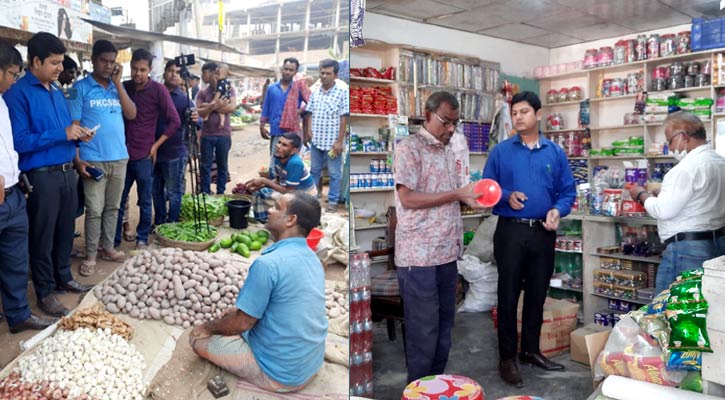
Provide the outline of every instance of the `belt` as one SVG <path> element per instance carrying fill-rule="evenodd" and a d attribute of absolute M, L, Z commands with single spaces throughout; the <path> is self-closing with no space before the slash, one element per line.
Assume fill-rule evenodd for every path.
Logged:
<path fill-rule="evenodd" d="M 60 171 L 65 172 L 69 171 L 73 169 L 73 164 L 70 162 L 62 164 L 36 168 L 28 171 L 33 173 L 36 172 L 51 172 Z"/>
<path fill-rule="evenodd" d="M 10 194 L 17 185 L 17 184 L 14 185 L 8 188 L 5 188 L 4 191 L 5 195 L 6 195 Z"/>
<path fill-rule="evenodd" d="M 722 227 L 716 230 L 697 232 L 684 232 L 678 233 L 665 240 L 664 242 L 665 246 L 677 241 L 686 241 L 705 240 L 714 239 L 725 235 L 725 227 Z"/>
<path fill-rule="evenodd" d="M 518 218 L 510 217 L 499 217 L 500 220 L 528 225 L 529 227 L 536 228 L 544 228 L 543 224 L 545 220 L 537 219 Z"/>

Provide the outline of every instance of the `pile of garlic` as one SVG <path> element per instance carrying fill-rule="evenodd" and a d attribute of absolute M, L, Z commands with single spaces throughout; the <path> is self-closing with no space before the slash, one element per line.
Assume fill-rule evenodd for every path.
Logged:
<path fill-rule="evenodd" d="M 84 328 L 73 331 L 58 331 L 39 345 L 37 349 L 28 356 L 19 360 L 19 370 L 23 381 L 30 382 L 48 380 L 62 389 L 69 389 L 68 394 L 70 398 L 83 395 L 100 399 L 128 399 L 139 400 L 143 399 L 143 371 L 146 367 L 143 357 L 135 348 L 120 336 L 111 334 L 109 329 L 92 331 Z"/>
<path fill-rule="evenodd" d="M 326 310 L 328 319 L 335 319 L 348 313 L 349 304 L 348 301 L 348 288 L 341 285 L 336 285 L 332 287 L 327 286 L 325 292 L 326 296 Z"/>
<path fill-rule="evenodd" d="M 114 313 L 124 312 L 134 318 L 162 320 L 171 325 L 177 325 L 187 328 L 221 316 L 224 310 L 235 304 L 237 295 L 246 277 L 248 266 L 241 264 L 230 264 L 215 253 L 186 251 L 172 248 L 166 248 L 161 250 L 145 251 L 131 258 L 107 280 L 95 288 L 94 295 L 105 304 L 107 311 Z"/>

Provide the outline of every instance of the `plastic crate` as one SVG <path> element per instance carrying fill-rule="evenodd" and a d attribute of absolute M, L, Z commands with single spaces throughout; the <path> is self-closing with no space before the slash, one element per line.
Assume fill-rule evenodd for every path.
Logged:
<path fill-rule="evenodd" d="M 725 47 L 725 17 L 721 17 L 710 19 L 696 18 L 692 20 L 691 33 L 691 47 L 692 51 L 698 51 L 707 50 Z"/>

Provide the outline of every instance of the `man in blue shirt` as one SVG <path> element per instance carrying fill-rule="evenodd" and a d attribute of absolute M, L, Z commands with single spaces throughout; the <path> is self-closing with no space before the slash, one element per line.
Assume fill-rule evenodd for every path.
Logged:
<path fill-rule="evenodd" d="M 95 136 L 90 142 L 81 144 L 75 162 L 82 179 L 86 210 L 85 227 L 86 260 L 80 266 L 80 275 L 89 276 L 95 272 L 96 260 L 100 240 L 103 251 L 102 259 L 119 262 L 125 259 L 124 253 L 114 248 L 114 238 L 119 206 L 125 181 L 128 154 L 125 142 L 124 119 L 133 120 L 136 116 L 136 106 L 130 99 L 121 83 L 122 66 L 116 63 L 117 49 L 109 40 L 99 40 L 94 44 L 91 59 L 94 68 L 91 76 L 77 82 L 70 93 L 68 104 L 74 124 L 91 128 L 98 126 Z M 97 180 L 88 173 L 88 166 L 101 172 L 105 175 Z"/>
<path fill-rule="evenodd" d="M 86 292 L 92 287 L 80 284 L 74 280 L 70 269 L 77 201 L 77 174 L 72 165 L 78 141 L 90 142 L 94 134 L 90 129 L 73 123 L 63 93 L 54 83 L 63 69 L 62 64 L 66 50 L 61 40 L 46 32 L 38 32 L 28 42 L 29 71 L 3 95 L 9 110 L 15 148 L 19 155 L 19 169 L 26 173 L 33 189 L 26 200 L 29 220 L 30 263 L 34 287 L 40 309 L 52 316 L 64 316 L 69 312 L 52 293 L 57 289 L 68 290 L 80 293 Z"/>
<path fill-rule="evenodd" d="M 549 360 L 541 354 L 539 344 L 543 314 L 543 306 L 554 267 L 556 230 L 561 217 L 568 215 L 576 195 L 574 180 L 566 156 L 561 147 L 549 140 L 538 131 L 538 123 L 541 118 L 541 101 L 536 94 L 526 91 L 514 95 L 512 102 L 512 119 L 518 134 L 500 143 L 494 147 L 488 159 L 482 176 L 499 182 L 503 193 L 501 200 L 493 209 L 493 213 L 499 217 L 494 239 L 494 254 L 498 270 L 498 307 L 499 371 L 503 380 L 518 387 L 523 387 L 515 356 L 517 351 L 517 306 L 521 289 L 525 290 L 522 322 L 520 362 L 534 365 L 547 370 L 562 370 L 563 366 Z"/>
<path fill-rule="evenodd" d="M 260 120 L 260 133 L 263 139 L 270 139 L 270 171 L 273 167 L 273 155 L 278 139 L 286 132 L 295 132 L 299 131 L 299 126 L 295 129 L 284 128 L 283 119 L 284 112 L 288 111 L 288 119 L 293 113 L 297 120 L 297 126 L 299 123 L 299 117 L 297 111 L 301 106 L 303 102 L 309 101 L 309 91 L 304 81 L 300 81 L 297 85 L 293 80 L 299 68 L 299 61 L 295 58 L 288 58 L 283 61 L 283 65 L 281 69 L 281 80 L 271 84 L 267 87 L 263 102 Z M 285 110 L 289 94 L 297 95 L 295 102 L 296 106 L 294 110 Z M 268 121 L 271 128 L 269 130 L 265 127 Z"/>
<path fill-rule="evenodd" d="M 266 390 L 277 392 L 291 392 L 304 388 L 322 367 L 328 323 L 325 310 L 325 294 L 324 271 L 318 258 L 306 243 L 306 235 L 320 223 L 321 209 L 315 197 L 298 192 L 281 195 L 271 211 L 266 226 L 276 242 L 265 250 L 253 263 L 237 298 L 236 307 L 229 310 L 220 318 L 195 327 L 190 334 L 190 345 L 197 354 L 226 370 Z"/>
<path fill-rule="evenodd" d="M 280 195 L 294 191 L 301 191 L 313 196 L 317 195 L 316 185 L 309 171 L 298 154 L 301 141 L 300 137 L 295 133 L 288 132 L 282 135 L 276 145 L 273 162 L 274 167 L 270 172 L 269 178 L 255 178 L 244 183 L 249 191 L 253 192 L 253 211 L 256 219 L 262 222 L 267 222 L 268 209 L 274 206 L 274 202 Z"/>

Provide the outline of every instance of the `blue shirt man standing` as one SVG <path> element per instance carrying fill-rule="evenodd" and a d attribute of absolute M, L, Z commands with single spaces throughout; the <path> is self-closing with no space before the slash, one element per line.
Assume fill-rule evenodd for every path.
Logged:
<path fill-rule="evenodd" d="M 568 215 L 576 195 L 574 180 L 566 156 L 561 147 L 544 137 L 538 130 L 538 123 L 541 118 L 541 101 L 535 93 L 525 91 L 515 95 L 512 100 L 512 119 L 518 133 L 494 147 L 484 168 L 483 177 L 497 181 L 502 189 L 502 198 L 492 211 L 499 217 L 494 239 L 494 255 L 498 270 L 498 308 L 499 324 L 498 331 L 500 362 L 499 371 L 503 381 L 518 387 L 524 387 L 515 359 L 517 348 L 517 307 L 521 288 L 525 290 L 522 323 L 520 362 L 534 365 L 547 370 L 562 370 L 563 366 L 549 360 L 540 353 L 539 343 L 542 323 L 543 307 L 554 265 L 556 231 L 561 217 Z"/>
<path fill-rule="evenodd" d="M 89 128 L 73 124 L 63 93 L 54 83 L 58 78 L 63 69 L 62 63 L 66 49 L 61 40 L 48 32 L 38 32 L 28 42 L 29 71 L 3 96 L 8 106 L 15 148 L 19 155 L 19 169 L 26 173 L 33 189 L 26 200 L 29 220 L 30 263 L 34 287 L 40 309 L 51 316 L 65 316 L 68 312 L 53 293 L 57 288 L 82 293 L 88 291 L 92 286 L 81 285 L 73 279 L 70 260 L 74 236 L 75 213 L 77 205 L 77 185 L 78 175 L 72 167 L 78 141 L 90 142 L 94 134 Z"/>

